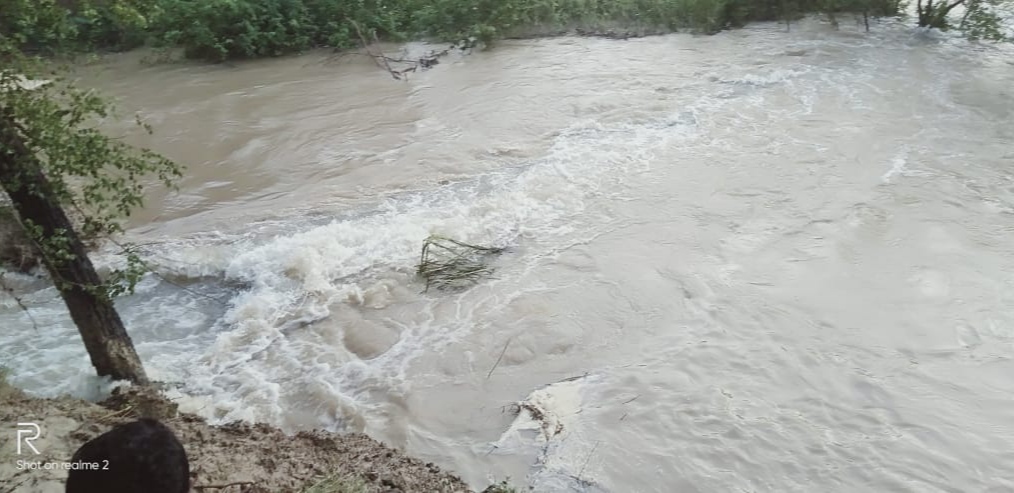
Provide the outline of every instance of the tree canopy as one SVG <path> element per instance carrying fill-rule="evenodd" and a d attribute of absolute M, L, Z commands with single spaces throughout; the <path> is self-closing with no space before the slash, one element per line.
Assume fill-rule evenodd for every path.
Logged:
<path fill-rule="evenodd" d="M 9 36 L 0 35 L 0 121 L 0 187 L 8 199 L 14 217 L 68 308 L 98 375 L 118 380 L 128 380 L 138 384 L 150 383 L 112 298 L 132 290 L 145 271 L 143 261 L 129 245 L 120 246 L 128 264 L 103 278 L 99 276 L 89 257 L 81 235 L 115 241 L 112 236 L 123 231 L 121 220 L 143 204 L 146 181 L 152 175 L 170 188 L 182 172 L 178 165 L 150 151 L 135 149 L 102 133 L 98 127 L 110 113 L 110 105 L 91 91 L 75 88 L 42 60 L 26 55 Z"/>
<path fill-rule="evenodd" d="M 47 62 L 24 54 L 5 38 L 0 37 L 0 56 L 6 63 L 0 73 L 0 117 L 18 136 L 24 152 L 17 157 L 20 172 L 9 177 L 5 188 L 28 186 L 19 174 L 33 172 L 35 165 L 48 179 L 54 200 L 62 205 L 77 219 L 78 233 L 88 238 L 110 238 L 122 231 L 122 220 L 143 205 L 146 181 L 151 176 L 170 188 L 183 173 L 179 165 L 148 150 L 134 148 L 103 133 L 98 127 L 102 120 L 110 116 L 111 106 L 94 92 L 76 88 L 62 77 L 58 68 L 51 68 Z M 114 271 L 105 284 L 94 288 L 111 297 L 132 289 L 144 270 L 140 259 L 129 245 L 124 245 L 123 252 L 128 258 L 127 268 Z M 68 259 L 67 244 L 69 232 L 53 237 L 42 237 L 39 226 L 22 217 L 21 224 L 38 251 L 47 261 L 59 263 Z M 6 141 L 3 152 L 13 159 L 16 150 Z M 33 156 L 33 163 L 22 162 L 25 156 Z M 150 132 L 151 128 L 138 120 L 138 124 Z M 65 281 L 53 278 L 54 284 Z"/>

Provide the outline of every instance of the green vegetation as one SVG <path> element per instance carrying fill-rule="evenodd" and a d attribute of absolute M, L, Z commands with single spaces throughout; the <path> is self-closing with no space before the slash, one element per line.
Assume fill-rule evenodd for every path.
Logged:
<path fill-rule="evenodd" d="M 757 20 L 792 20 L 809 13 L 826 13 L 834 24 L 836 14 L 853 13 L 868 17 L 899 15 L 905 6 L 903 0 L 0 0 L 0 34 L 12 40 L 20 49 L 50 53 L 95 50 L 126 50 L 145 44 L 165 48 L 182 48 L 185 57 L 213 61 L 283 55 L 316 47 L 348 48 L 359 43 L 362 37 L 390 40 L 427 39 L 474 45 L 512 36 L 553 33 L 578 26 L 590 32 L 617 25 L 635 32 L 664 32 L 684 30 L 702 33 L 713 33 Z M 969 32 L 971 37 L 999 39 L 998 20 L 991 7 L 1006 0 L 917 0 L 917 25 L 947 29 L 952 25 L 951 12 L 962 6 L 965 12 L 958 27 Z"/>
<path fill-rule="evenodd" d="M 1000 41 L 1005 39 L 1002 29 L 1002 20 L 996 13 L 998 7 L 1010 0 L 969 0 L 965 8 L 965 12 L 958 27 L 970 39 L 974 40 L 983 39 L 995 41 Z"/>
<path fill-rule="evenodd" d="M 110 114 L 111 107 L 93 92 L 76 89 L 38 59 L 25 55 L 24 49 L 41 49 L 46 38 L 63 44 L 74 33 L 73 29 L 53 31 L 61 34 L 42 39 L 29 37 L 24 33 L 34 28 L 30 21 L 3 19 L 22 31 L 20 36 L 0 35 L 0 183 L 18 225 L 64 300 L 99 375 L 146 385 L 149 381 L 112 301 L 114 297 L 131 291 L 147 269 L 129 244 L 121 248 L 127 264 L 101 279 L 87 255 L 85 239 L 110 239 L 122 231 L 122 220 L 142 204 L 147 180 L 151 176 L 170 188 L 182 172 L 177 165 L 149 151 L 135 149 L 98 131 L 97 125 Z M 30 3 L 16 0 L 16 6 L 26 13 L 49 22 L 53 17 L 39 10 L 46 2 Z"/>
<path fill-rule="evenodd" d="M 142 178 L 155 175 L 165 186 L 172 187 L 175 179 L 181 176 L 181 169 L 175 164 L 147 150 L 136 150 L 117 140 L 104 135 L 95 127 L 99 120 L 110 115 L 111 107 L 93 92 L 73 88 L 56 73 L 43 71 L 41 66 L 0 45 L 0 57 L 18 61 L 11 64 L 16 69 L 0 71 L 0 116 L 2 120 L 5 149 L 2 158 L 11 160 L 15 168 L 2 184 L 7 192 L 27 186 L 34 178 L 28 175 L 40 170 L 47 179 L 47 192 L 55 202 L 72 211 L 68 216 L 81 219 L 75 228 L 82 238 L 108 238 L 122 232 L 122 220 L 134 209 L 142 206 L 145 189 Z M 20 222 L 32 243 L 49 263 L 57 264 L 69 260 L 67 232 L 53 236 L 42 236 L 41 225 L 22 215 Z M 88 288 L 105 297 L 114 297 L 132 289 L 144 270 L 139 259 L 128 247 L 125 252 L 130 260 L 126 269 L 114 271 L 104 284 Z M 20 87 L 21 77 L 48 82 L 30 90 Z M 70 281 L 54 278 L 58 285 Z"/>
<path fill-rule="evenodd" d="M 1002 42 L 1005 38 L 1001 31 L 1002 20 L 997 13 L 997 9 L 1001 4 L 1008 3 L 1010 0 L 953 0 L 949 2 L 945 0 L 917 0 L 916 6 L 918 25 L 922 27 L 931 27 L 946 30 L 952 27 L 952 12 L 960 6 L 965 10 L 958 27 L 970 39 L 985 39 Z"/>
<path fill-rule="evenodd" d="M 137 47 L 149 40 L 149 22 L 141 12 L 151 12 L 157 8 L 158 0 L 100 0 L 90 1 L 24 0 L 0 0 L 0 34 L 16 47 L 22 50 L 49 54 L 85 50 L 124 50 Z"/>
<path fill-rule="evenodd" d="M 164 48 L 182 48 L 185 57 L 213 61 L 274 56 L 320 47 L 348 48 L 359 43 L 362 37 L 389 40 L 428 39 L 473 45 L 477 43 L 489 44 L 506 37 L 554 33 L 577 27 L 594 32 L 618 25 L 633 32 L 664 32 L 685 30 L 701 33 L 713 33 L 757 20 L 792 20 L 809 13 L 825 13 L 834 24 L 836 14 L 855 13 L 864 17 L 897 16 L 905 9 L 905 0 L 0 0 L 0 33 L 22 50 L 47 53 L 105 50 L 126 50 L 146 44 Z M 959 27 L 973 38 L 1000 39 L 999 20 L 992 7 L 1007 0 L 916 0 L 917 25 L 947 29 L 953 25 L 952 12 L 963 6 Z"/>
<path fill-rule="evenodd" d="M 550 33 L 576 27 L 594 30 L 617 25 L 645 32 L 687 30 L 709 34 L 753 20 L 792 19 L 810 12 L 853 12 L 876 16 L 898 15 L 902 0 L 60 0 L 0 0 L 0 33 L 23 50 L 52 53 L 79 50 L 125 50 L 146 43 L 156 47 L 183 48 L 185 57 L 214 61 L 279 55 L 322 46 L 345 48 L 357 44 L 362 36 L 391 40 L 422 39 L 471 43 L 491 43 L 500 38 L 536 33 Z"/>

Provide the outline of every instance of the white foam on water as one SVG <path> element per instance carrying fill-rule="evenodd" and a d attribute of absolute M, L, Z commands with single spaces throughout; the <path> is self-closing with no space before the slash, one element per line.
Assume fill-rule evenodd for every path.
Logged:
<path fill-rule="evenodd" d="M 23 300 L 31 310 L 30 315 L 17 308 L 6 310 L 0 315 L 0 327 L 18 327 L 18 330 L 7 330 L 3 335 L 3 356 L 2 365 L 10 371 L 9 382 L 38 395 L 51 396 L 66 394 L 94 400 L 108 394 L 115 385 L 106 378 L 100 378 L 95 375 L 78 334 L 71 324 L 61 300 L 57 300 L 31 305 L 28 300 Z"/>
<path fill-rule="evenodd" d="M 213 317 L 215 303 L 189 292 L 173 291 L 149 276 L 121 309 L 152 378 L 179 383 L 182 409 L 216 420 L 257 420 L 285 426 L 301 416 L 315 426 L 337 427 L 361 420 L 369 405 L 356 395 L 396 387 L 409 360 L 431 348 L 435 338 L 449 338 L 448 332 L 428 327 L 407 327 L 406 335 L 384 355 L 366 362 L 347 349 L 334 334 L 299 334 L 299 327 L 329 317 L 334 305 L 367 298 L 386 271 L 404 283 L 412 274 L 422 240 L 435 233 L 472 243 L 502 246 L 557 237 L 574 229 L 568 220 L 583 211 L 590 196 L 610 192 L 602 186 L 615 183 L 627 173 L 644 171 L 654 150 L 674 140 L 697 136 L 697 119 L 693 108 L 659 118 L 619 123 L 582 122 L 560 132 L 545 155 L 521 167 L 505 169 L 442 188 L 386 198 L 376 208 L 301 231 L 291 220 L 284 224 L 260 224 L 255 231 L 236 236 L 213 235 L 172 241 L 150 247 L 151 258 L 162 275 L 196 282 L 211 278 L 209 296 L 222 297 L 221 284 L 242 286 L 216 322 Z M 66 394 L 95 399 L 109 388 L 93 375 L 85 351 L 55 291 L 50 289 L 31 312 L 41 327 L 37 334 L 21 332 L 0 335 L 7 365 L 15 369 L 14 383 L 40 395 Z M 0 314 L 3 325 L 31 326 L 25 315 L 9 308 Z M 119 266 L 121 261 L 109 252 L 96 256 L 96 265 L 103 270 Z M 471 311 L 458 316 L 473 319 Z"/>
<path fill-rule="evenodd" d="M 749 73 L 736 77 L 720 78 L 719 82 L 725 84 L 742 85 L 761 88 L 765 87 L 769 87 L 785 83 L 806 74 L 810 72 L 809 67 L 800 67 L 791 69 L 782 68 L 758 70 L 756 73 Z"/>
<path fill-rule="evenodd" d="M 226 280 L 241 282 L 251 287 L 233 300 L 221 323 L 226 328 L 185 378 L 188 389 L 215 395 L 216 419 L 253 419 L 277 423 L 284 420 L 283 394 L 289 390 L 271 384 L 285 381 L 285 387 L 311 387 L 345 402 L 324 415 L 324 426 L 340 422 L 348 406 L 356 407 L 356 393 L 398 385 L 401 373 L 413 356 L 434 348 L 434 338 L 448 338 L 447 331 L 415 327 L 383 356 L 366 362 L 340 347 L 328 348 L 342 355 L 329 361 L 305 362 L 306 355 L 321 352 L 309 346 L 318 343 L 287 336 L 288 328 L 330 316 L 332 304 L 363 299 L 380 272 L 412 273 L 422 241 L 431 234 L 445 235 L 470 243 L 502 246 L 537 238 L 555 237 L 572 229 L 566 219 L 581 212 L 589 195 L 599 193 L 604 175 L 621 174 L 647 160 L 653 149 L 676 137 L 684 138 L 693 135 L 694 123 L 678 116 L 648 123 L 605 126 L 594 121 L 577 125 L 559 134 L 546 156 L 520 169 L 503 170 L 457 186 L 388 199 L 368 215 L 339 220 L 298 233 L 261 242 L 253 241 L 227 247 L 236 253 L 214 257 L 226 259 L 219 267 Z M 180 261 L 190 263 L 184 250 Z"/>
<path fill-rule="evenodd" d="M 335 305 L 361 302 L 385 279 L 409 283 L 421 242 L 431 234 L 443 234 L 469 243 L 503 245 L 540 243 L 551 250 L 554 240 L 575 230 L 571 220 L 586 209 L 588 198 L 613 193 L 626 174 L 649 171 L 654 152 L 676 142 L 698 139 L 707 114 L 725 105 L 744 104 L 743 98 L 722 98 L 722 87 L 713 85 L 711 94 L 699 95 L 666 116 L 640 114 L 636 120 L 585 121 L 558 132 L 546 154 L 520 167 L 507 168 L 437 189 L 385 197 L 376 207 L 322 223 L 319 216 L 253 224 L 238 234 L 209 233 L 147 247 L 160 274 L 204 286 L 199 293 L 181 292 L 150 278 L 140 285 L 136 296 L 123 302 L 123 315 L 152 377 L 180 384 L 182 408 L 216 420 L 247 419 L 285 425 L 300 414 L 317 426 L 333 427 L 363 417 L 370 403 L 360 395 L 394 389 L 405 379 L 404 370 L 414 357 L 455 338 L 455 330 L 470 330 L 479 308 L 462 304 L 451 320 L 431 312 L 433 304 L 424 304 L 422 321 L 400 326 L 404 334 L 386 353 L 366 361 L 344 347 L 340 335 L 321 330 L 305 335 L 297 329 L 329 317 Z M 49 301 L 34 305 L 32 312 L 44 327 L 36 337 L 1 335 L 0 348 L 20 348 L 10 360 L 16 384 L 42 395 L 68 394 L 94 398 L 105 386 L 93 375 L 84 350 L 55 291 L 49 290 Z M 760 91 L 807 75 L 812 69 L 802 67 L 761 72 L 720 81 Z M 120 266 L 121 260 L 107 252 L 94 258 L 100 270 Z M 22 314 L 6 309 L 0 319 L 20 327 L 29 325 Z M 211 298 L 220 298 L 227 306 L 217 306 Z M 749 101 L 762 105 L 763 95 Z M 67 381 L 67 373 L 81 376 Z"/>
<path fill-rule="evenodd" d="M 892 178 L 897 175 L 902 175 L 907 170 L 906 166 L 907 164 L 906 153 L 902 153 L 892 159 L 891 168 L 881 176 L 882 183 L 890 183 Z"/>
<path fill-rule="evenodd" d="M 596 385 L 601 385 L 600 378 L 594 374 L 555 383 L 536 390 L 516 405 L 517 416 L 508 428 L 496 441 L 488 445 L 485 453 L 520 455 L 532 456 L 534 467 L 526 482 L 534 491 L 569 491 L 587 493 L 602 491 L 591 479 L 595 474 L 585 469 L 589 455 L 594 453 L 596 445 L 594 426 L 581 416 L 591 398 Z"/>

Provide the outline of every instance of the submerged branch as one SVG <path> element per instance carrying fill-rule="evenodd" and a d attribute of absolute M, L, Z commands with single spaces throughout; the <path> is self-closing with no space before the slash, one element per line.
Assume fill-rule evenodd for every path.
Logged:
<path fill-rule="evenodd" d="M 441 289 L 457 289 L 476 283 L 483 278 L 492 274 L 493 270 L 488 264 L 491 256 L 504 252 L 504 248 L 473 245 L 449 238 L 433 235 L 425 240 L 421 249 L 419 264 L 417 268 L 417 274 L 426 280 L 426 291 L 433 285 Z"/>
<path fill-rule="evenodd" d="M 14 300 L 17 305 L 27 316 L 32 324 L 33 328 L 37 331 L 39 330 L 39 326 L 36 320 L 27 306 L 20 297 L 16 295 L 13 288 L 7 285 L 4 279 L 6 272 L 0 272 L 0 288 L 4 291 Z"/>
<path fill-rule="evenodd" d="M 503 348 L 498 358 L 494 364 L 489 371 L 486 378 L 488 380 L 491 376 L 494 371 L 499 365 L 503 358 L 510 343 L 511 343 L 512 339 L 508 339 Z"/>
<path fill-rule="evenodd" d="M 374 53 L 370 48 L 371 43 L 367 40 L 358 23 L 354 21 L 350 21 L 356 32 L 362 48 L 374 61 L 379 67 L 387 72 L 396 80 L 407 80 L 408 73 L 415 72 L 419 69 L 428 69 L 438 64 L 440 58 L 449 54 L 454 45 L 447 49 L 440 51 L 432 51 L 418 58 L 413 59 L 404 57 L 398 58 L 390 57 L 382 53 Z M 393 63 L 408 64 L 407 68 L 399 69 L 395 69 L 391 64 Z M 376 44 L 380 42 L 374 31 L 372 44 Z"/>

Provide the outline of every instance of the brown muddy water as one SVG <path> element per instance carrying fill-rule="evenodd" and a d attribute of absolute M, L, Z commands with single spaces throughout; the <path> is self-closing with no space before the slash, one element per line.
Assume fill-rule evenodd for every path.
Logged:
<path fill-rule="evenodd" d="M 675 35 L 620 41 L 568 38 L 507 42 L 492 51 L 452 56 L 433 69 L 396 82 L 365 57 L 319 54 L 222 66 L 141 66 L 133 55 L 82 69 L 82 81 L 116 97 L 125 117 L 138 110 L 157 129 L 154 138 L 131 138 L 189 166 L 179 194 L 155 194 L 129 233 L 160 271 L 189 292 L 149 277 L 121 306 L 151 375 L 173 383 L 183 408 L 218 421 L 259 420 L 286 428 L 356 429 L 458 472 L 476 488 L 503 478 L 547 492 L 891 491 L 1014 492 L 1014 111 L 1014 51 L 883 23 L 867 34 L 844 22 L 841 32 L 811 21 L 786 32 L 784 25 L 764 24 L 708 37 Z M 15 383 L 38 394 L 94 395 L 103 390 L 54 291 L 27 293 L 38 328 L 8 300 L 0 313 L 0 351 Z M 431 233 L 507 247 L 494 278 L 462 293 L 424 292 L 413 271 L 421 243 Z M 511 413 L 511 402 L 525 400 L 543 419 Z"/>

